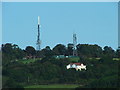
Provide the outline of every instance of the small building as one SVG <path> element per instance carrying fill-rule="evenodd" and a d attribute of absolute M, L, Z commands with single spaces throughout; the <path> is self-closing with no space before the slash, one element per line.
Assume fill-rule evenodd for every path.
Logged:
<path fill-rule="evenodd" d="M 78 71 L 79 69 L 81 72 L 82 69 L 86 70 L 86 65 L 85 65 L 82 63 L 71 63 L 66 66 L 67 69 L 74 68 Z"/>
<path fill-rule="evenodd" d="M 62 55 L 57 55 L 53 57 L 57 59 L 66 58 L 66 56 Z"/>

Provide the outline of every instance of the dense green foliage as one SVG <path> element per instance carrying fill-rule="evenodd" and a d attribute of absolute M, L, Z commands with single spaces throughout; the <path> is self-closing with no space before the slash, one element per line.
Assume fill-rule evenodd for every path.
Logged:
<path fill-rule="evenodd" d="M 70 89 L 67 89 L 67 90 L 76 90 L 74 88 L 78 87 L 79 85 L 75 85 L 73 84 L 73 85 L 72 84 L 51 84 L 51 85 L 33 85 L 33 86 L 27 86 L 25 88 L 52 88 L 53 90 L 54 88 L 62 88 L 62 90 L 66 90 L 66 88 L 70 88 Z M 65 89 L 64 88 L 65 88 Z"/>
<path fill-rule="evenodd" d="M 77 84 L 81 86 L 79 87 L 88 87 L 92 88 L 101 87 L 118 87 L 118 65 L 120 61 L 120 60 L 113 60 L 113 57 L 119 58 L 119 50 L 114 51 L 112 48 L 106 46 L 103 50 L 99 45 L 77 44 L 77 48 L 79 59 L 78 56 L 76 61 L 75 58 L 63 58 L 57 59 L 52 56 L 57 55 L 71 55 L 71 49 L 73 48 L 67 47 L 67 49 L 64 45 L 60 44 L 56 45 L 52 51 L 49 46 L 46 47 L 40 51 L 36 51 L 33 47 L 29 47 L 27 46 L 25 50 L 20 49 L 17 45 L 7 44 L 4 45 L 2 45 L 2 50 L 3 68 L 2 72 L 3 76 L 3 87 L 6 88 L 10 87 L 15 88 L 21 88 L 25 86 L 33 85 L 54 84 Z M 87 70 L 77 71 L 75 69 L 71 69 L 67 70 L 65 66 L 72 62 L 78 62 L 83 63 L 87 65 Z M 32 60 L 28 63 L 23 63 L 23 61 L 27 62 L 27 60 Z M 28 56 L 33 56 L 28 58 L 31 58 L 29 59 L 23 59 Z M 99 60 L 95 59 L 97 58 L 101 58 Z M 35 61 L 33 62 L 32 62 L 33 59 Z"/>

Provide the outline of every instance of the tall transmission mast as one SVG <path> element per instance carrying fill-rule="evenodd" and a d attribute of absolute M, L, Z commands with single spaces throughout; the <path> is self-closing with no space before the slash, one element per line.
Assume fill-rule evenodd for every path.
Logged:
<path fill-rule="evenodd" d="M 75 32 L 73 35 L 73 56 L 77 56 L 77 51 L 76 47 L 77 43 L 77 38 Z"/>
<path fill-rule="evenodd" d="M 40 39 L 40 17 L 38 15 L 38 32 L 37 41 L 36 46 L 37 44 L 36 50 L 40 51 L 41 48 L 40 47 L 41 44 Z"/>

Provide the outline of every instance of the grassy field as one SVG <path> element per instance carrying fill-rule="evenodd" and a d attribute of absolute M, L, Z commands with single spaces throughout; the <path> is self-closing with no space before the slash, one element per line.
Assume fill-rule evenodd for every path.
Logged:
<path fill-rule="evenodd" d="M 120 58 L 113 58 L 113 60 L 120 60 Z"/>
<path fill-rule="evenodd" d="M 74 85 L 62 84 L 54 84 L 50 85 L 37 85 L 27 86 L 23 88 L 67 88 L 76 89 L 74 88 L 79 87 L 79 85 Z"/>
<path fill-rule="evenodd" d="M 80 57 L 70 57 L 69 60 L 71 61 L 78 62 L 79 58 Z"/>
<path fill-rule="evenodd" d="M 38 60 L 41 60 L 39 59 L 26 59 L 24 60 L 18 60 L 21 62 L 25 64 L 33 63 L 34 62 Z"/>

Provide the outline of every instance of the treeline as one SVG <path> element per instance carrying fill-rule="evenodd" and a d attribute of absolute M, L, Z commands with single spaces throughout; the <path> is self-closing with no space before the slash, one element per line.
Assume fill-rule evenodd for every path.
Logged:
<path fill-rule="evenodd" d="M 103 50 L 99 45 L 79 44 L 78 43 L 77 48 L 78 56 L 80 57 L 78 62 L 83 63 L 87 65 L 87 70 L 85 71 L 76 71 L 75 69 L 71 69 L 67 70 L 66 67 L 67 63 L 68 64 L 72 62 L 68 59 L 70 58 L 57 59 L 51 56 L 58 55 L 63 55 L 68 56 L 72 55 L 73 48 L 69 44 L 67 47 L 64 45 L 60 44 L 56 45 L 52 50 L 49 46 L 47 46 L 43 49 L 40 51 L 36 51 L 32 46 L 28 46 L 23 50 L 16 45 L 7 43 L 7 44 L 2 45 L 2 65 L 3 63 L 2 73 L 3 77 L 2 78 L 3 88 L 21 88 L 28 85 L 32 85 L 49 84 L 79 84 L 81 89 L 81 87 L 87 88 L 92 87 L 90 88 L 99 87 L 107 87 L 114 88 L 119 87 L 118 69 L 118 65 L 120 61 L 120 60 L 113 60 L 113 58 L 119 58 L 119 50 L 114 51 L 111 47 L 105 46 Z M 41 59 L 34 62 L 35 63 L 32 63 L 24 64 L 18 61 L 25 58 L 36 58 Z M 100 58 L 100 60 L 96 60 L 95 58 Z M 42 59 L 39 58 L 43 57 L 42 58 Z"/>
<path fill-rule="evenodd" d="M 2 62 L 6 61 L 4 62 L 8 62 L 7 60 L 23 59 L 24 58 L 36 58 L 43 57 L 41 58 L 48 56 L 60 55 L 71 56 L 73 55 L 73 46 L 72 44 L 68 44 L 67 48 L 65 45 L 61 44 L 56 45 L 52 50 L 49 46 L 47 46 L 40 51 L 35 50 L 35 48 L 31 46 L 27 46 L 23 51 L 21 48 L 20 49 L 18 45 L 9 43 L 5 43 L 7 44 L 2 44 L 2 48 L 1 48 L 3 56 L 4 61 Z M 95 44 L 96 45 L 83 44 L 79 44 L 75 47 L 77 48 L 76 50 L 78 54 L 79 57 L 84 58 L 99 58 L 103 56 L 108 56 L 113 58 L 117 57 L 115 58 L 119 58 L 120 56 L 120 51 L 119 49 L 115 50 L 110 47 L 106 46 L 102 49 L 103 48 L 99 46 Z"/>

